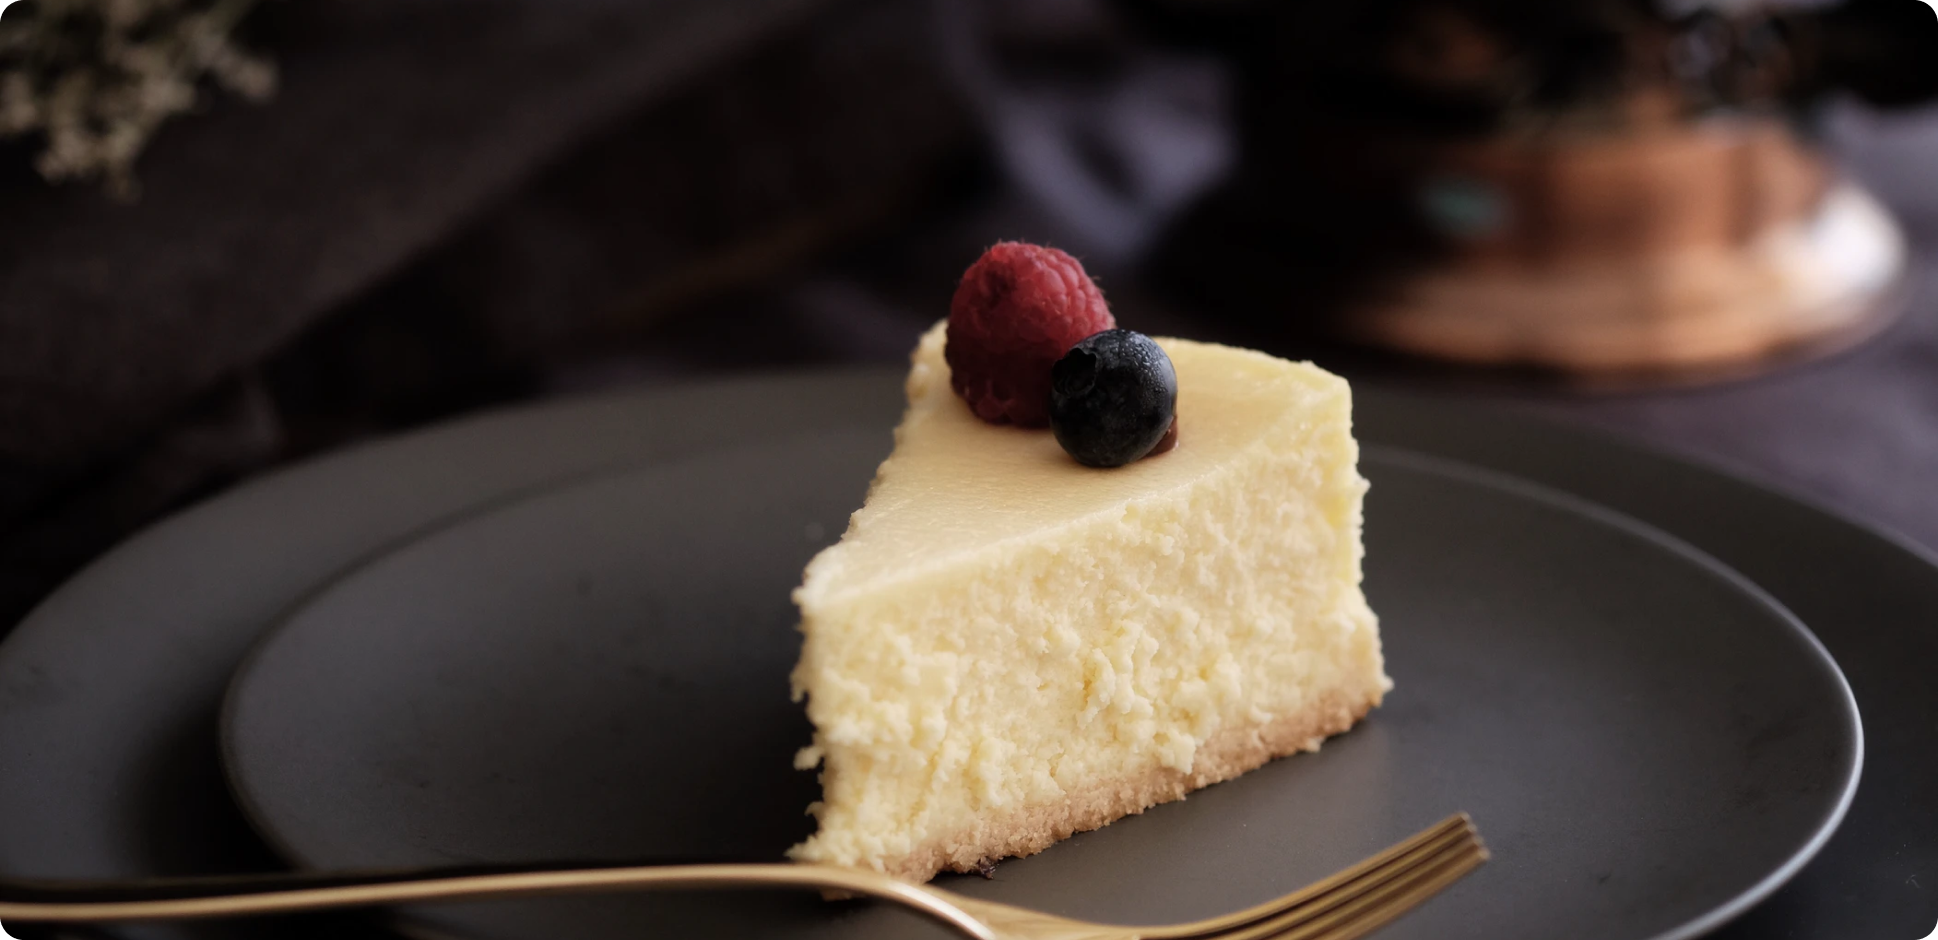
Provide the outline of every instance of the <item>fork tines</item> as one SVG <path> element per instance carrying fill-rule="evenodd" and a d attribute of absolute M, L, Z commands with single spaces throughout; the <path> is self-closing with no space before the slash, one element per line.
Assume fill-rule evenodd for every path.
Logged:
<path fill-rule="evenodd" d="M 1217 920 L 1193 925 L 1189 932 L 1144 934 L 1150 940 L 1352 940 L 1388 923 L 1487 861 L 1488 853 L 1469 817 L 1462 812 L 1348 869 L 1291 894 Z"/>

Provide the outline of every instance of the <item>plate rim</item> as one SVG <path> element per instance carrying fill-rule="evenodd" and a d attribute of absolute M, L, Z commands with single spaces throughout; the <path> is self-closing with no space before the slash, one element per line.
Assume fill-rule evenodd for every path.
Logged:
<path fill-rule="evenodd" d="M 1491 486 L 1569 510 L 1647 540 L 1718 577 L 1770 609 L 1828 672 L 1853 745 L 1836 798 L 1809 838 L 1780 865 L 1725 904 L 1648 940 L 1690 940 L 1718 929 L 1776 892 L 1813 860 L 1841 826 L 1860 786 L 1865 759 L 1865 735 L 1860 706 L 1841 666 L 1813 630 L 1770 592 L 1709 552 L 1644 520 L 1572 493 L 1515 475 L 1451 458 L 1391 445 L 1364 445 L 1362 451 L 1372 451 L 1398 463 L 1435 468 L 1438 472 Z"/>
<path fill-rule="evenodd" d="M 1839 725 L 1851 742 L 1844 766 L 1831 768 L 1836 793 L 1801 843 L 1754 882 L 1696 917 L 1652 935 L 1645 940 L 1691 940 L 1730 922 L 1777 891 L 1814 859 L 1842 823 L 1860 785 L 1865 757 L 1865 736 L 1860 706 L 1840 665 L 1814 632 L 1774 595 L 1711 553 L 1672 533 L 1606 505 L 1524 477 L 1400 445 L 1364 442 L 1360 447 L 1360 466 L 1373 462 L 1411 469 L 1489 489 L 1559 510 L 1648 543 L 1720 581 L 1772 614 L 1829 682 L 1829 692 L 1837 701 Z M 240 699 L 266 650 L 274 646 L 313 605 L 392 559 L 470 526 L 487 525 L 494 516 L 583 489 L 612 484 L 624 478 L 663 472 L 666 468 L 754 444 L 724 446 L 676 460 L 586 474 L 495 500 L 420 532 L 339 571 L 290 606 L 261 631 L 225 686 L 218 730 L 225 783 L 253 831 L 285 861 L 302 868 L 315 865 L 278 830 L 248 786 L 236 755 L 236 722 Z M 399 914 L 403 918 L 450 933 L 454 928 L 434 916 Z"/>
<path fill-rule="evenodd" d="M 549 482 L 511 491 L 469 506 L 465 510 L 413 530 L 410 534 L 393 540 L 335 570 L 282 607 L 268 622 L 261 626 L 224 682 L 214 728 L 225 792 L 245 818 L 251 831 L 284 863 L 300 867 L 300 854 L 267 824 L 259 806 L 239 780 L 234 757 L 234 727 L 240 689 L 271 646 L 303 612 L 328 595 L 389 560 L 421 544 L 511 510 L 583 488 L 609 484 L 630 477 L 668 472 L 686 464 L 706 460 L 731 451 L 763 445 L 744 442 L 726 444 L 677 456 L 640 463 L 611 466 L 564 476 Z"/>

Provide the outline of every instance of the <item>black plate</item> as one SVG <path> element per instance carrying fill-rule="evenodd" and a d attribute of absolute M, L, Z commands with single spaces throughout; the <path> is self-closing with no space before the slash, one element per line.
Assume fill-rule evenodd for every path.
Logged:
<path fill-rule="evenodd" d="M 887 427 L 900 412 L 900 373 L 876 372 L 779 376 L 557 404 L 486 416 L 335 455 L 255 481 L 161 523 L 121 546 L 64 586 L 0 644 L 0 753 L 17 755 L 0 779 L 0 873 L 90 877 L 249 869 L 274 863 L 229 803 L 216 754 L 216 712 L 229 676 L 260 633 L 292 602 L 358 560 L 484 504 L 568 478 L 796 430 Z M 1402 445 L 1512 472 L 1590 497 L 1685 538 L 1747 574 L 1808 622 L 1844 668 L 1867 718 L 1867 777 L 1843 825 L 1815 861 L 1778 893 L 1721 932 L 1726 937 L 1917 937 L 1938 917 L 1938 895 L 1916 877 L 1938 867 L 1938 756 L 1931 747 L 1938 692 L 1927 677 L 1938 648 L 1938 567 L 1929 553 L 1761 486 L 1589 434 L 1486 410 L 1360 388 L 1357 417 L 1361 440 Z"/>
<path fill-rule="evenodd" d="M 1149 924 L 1190 920 L 1249 905 L 1330 873 L 1458 808 L 1472 812 L 1497 854 L 1494 864 L 1383 935 L 1392 937 L 1663 938 L 1693 936 L 1771 891 L 1831 834 L 1855 786 L 1862 745 L 1855 705 L 1835 665 L 1803 627 L 1750 583 L 1684 544 L 1584 502 L 1429 458 L 1390 452 L 1369 457 L 1369 589 L 1400 687 L 1363 727 L 1325 747 L 997 869 L 994 881 L 952 880 L 975 895 L 1087 918 Z M 708 854 L 774 860 L 808 832 L 802 809 L 816 796 L 813 775 L 787 769 L 808 730 L 786 691 L 798 641 L 788 595 L 809 555 L 840 531 L 885 447 L 879 433 L 781 438 L 537 497 L 466 521 L 378 560 L 307 602 L 243 667 L 229 696 L 224 754 L 245 809 L 290 857 L 314 869 Z M 693 936 L 880 938 L 947 935 L 902 913 L 827 908 L 802 899 L 705 896 L 450 907 L 416 915 L 448 931 L 486 938 Z"/>

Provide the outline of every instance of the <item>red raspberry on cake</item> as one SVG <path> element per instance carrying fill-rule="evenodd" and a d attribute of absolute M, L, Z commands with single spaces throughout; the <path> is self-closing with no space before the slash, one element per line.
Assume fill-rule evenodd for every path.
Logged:
<path fill-rule="evenodd" d="M 1102 294 L 1075 258 L 1057 249 L 1017 242 L 1001 242 L 990 248 L 965 273 L 951 303 L 944 356 L 951 370 L 951 385 L 982 420 L 1028 428 L 1047 428 L 1052 366 L 1077 342 L 1116 325 Z"/>

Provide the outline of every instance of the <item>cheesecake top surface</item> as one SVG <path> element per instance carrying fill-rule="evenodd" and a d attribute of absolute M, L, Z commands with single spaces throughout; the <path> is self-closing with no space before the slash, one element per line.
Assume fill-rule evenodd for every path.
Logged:
<path fill-rule="evenodd" d="M 854 514 L 843 541 L 816 556 L 796 597 L 803 603 L 832 602 L 849 592 L 920 573 L 964 555 L 994 548 L 1013 540 L 1050 537 L 1062 526 L 1099 515 L 1129 513 L 1139 500 L 1157 498 L 1206 478 L 1255 452 L 1261 456 L 1302 437 L 1292 425 L 1330 407 L 1351 408 L 1347 382 L 1312 365 L 1214 344 L 1158 337 L 1177 373 L 1179 442 L 1175 450 L 1114 469 L 1085 468 L 1064 452 L 1050 432 L 989 424 L 976 417 L 950 387 L 943 323 L 936 325 L 917 346 L 907 384 L 908 410 L 896 432 L 896 451 L 880 466 L 863 508 Z"/>

